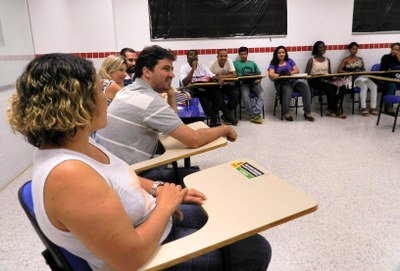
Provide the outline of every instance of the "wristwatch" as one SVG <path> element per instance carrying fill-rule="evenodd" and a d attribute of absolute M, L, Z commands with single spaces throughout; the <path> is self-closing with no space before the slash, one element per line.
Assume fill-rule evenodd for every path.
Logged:
<path fill-rule="evenodd" d="M 160 181 L 155 181 L 152 186 L 150 191 L 150 195 L 153 195 L 151 196 L 156 197 L 156 191 L 159 186 L 163 186 L 164 184 L 164 182 Z"/>

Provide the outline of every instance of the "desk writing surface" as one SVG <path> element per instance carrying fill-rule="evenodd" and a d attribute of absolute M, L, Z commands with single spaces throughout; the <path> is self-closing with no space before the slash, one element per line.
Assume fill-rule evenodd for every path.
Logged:
<path fill-rule="evenodd" d="M 214 141 L 202 146 L 198 148 L 192 149 L 170 136 L 160 136 L 160 140 L 165 149 L 164 153 L 151 159 L 130 165 L 130 168 L 134 170 L 137 173 L 156 167 L 163 165 L 198 154 L 213 150 L 227 145 L 227 139 L 222 137 L 219 138 Z M 190 127 L 195 130 L 202 128 L 210 128 L 203 122 L 199 121 L 192 123 L 186 125 Z"/>
<path fill-rule="evenodd" d="M 276 78 L 272 79 L 272 81 L 277 81 L 287 79 L 298 79 L 307 78 L 311 78 L 311 76 L 306 73 L 302 73 L 300 74 L 296 74 L 290 75 L 280 76 Z"/>
<path fill-rule="evenodd" d="M 267 76 L 268 75 L 259 74 L 261 75 L 257 75 L 241 76 L 237 77 L 239 81 L 240 80 L 253 79 L 260 79 Z"/>
<path fill-rule="evenodd" d="M 189 175 L 183 179 L 188 188 L 195 188 L 204 193 L 208 198 L 203 206 L 209 217 L 208 221 L 205 226 L 193 234 L 161 246 L 149 261 L 140 270 L 158 270 L 203 254 L 242 239 L 314 211 L 317 209 L 317 202 L 311 197 L 269 172 L 254 161 L 244 158 L 200 171 Z M 265 174 L 257 177 L 250 178 L 244 174 L 248 167 L 255 169 Z M 248 163 L 243 165 L 240 163 Z"/>
<path fill-rule="evenodd" d="M 400 83 L 400 79 L 389 77 L 379 76 L 369 75 L 371 76 L 367 76 L 372 79 L 384 81 L 389 82 Z"/>

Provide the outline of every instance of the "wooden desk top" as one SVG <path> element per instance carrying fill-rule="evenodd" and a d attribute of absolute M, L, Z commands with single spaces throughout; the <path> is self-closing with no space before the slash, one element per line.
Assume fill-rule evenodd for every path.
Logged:
<path fill-rule="evenodd" d="M 260 79 L 267 76 L 268 75 L 259 74 L 261 75 L 255 75 L 245 76 L 241 76 L 237 77 L 239 81 L 240 80 L 253 79 Z"/>
<path fill-rule="evenodd" d="M 311 76 L 305 73 L 300 73 L 298 74 L 290 75 L 280 76 L 274 79 L 270 79 L 273 81 L 277 81 L 285 79 L 298 79 L 307 78 L 311 78 Z"/>
<path fill-rule="evenodd" d="M 130 165 L 130 168 L 134 170 L 137 173 L 159 166 L 168 164 L 173 162 L 179 160 L 198 154 L 213 150 L 227 145 L 227 139 L 222 137 L 214 141 L 195 149 L 191 149 L 179 141 L 170 136 L 160 136 L 160 140 L 165 149 L 164 153 L 151 159 Z M 195 130 L 202 128 L 210 128 L 203 122 L 200 121 L 188 124 L 186 124 L 190 127 Z"/>
<path fill-rule="evenodd" d="M 400 83 L 400 79 L 388 77 L 378 76 L 371 75 L 367 77 L 369 77 L 369 78 L 377 80 L 385 81 L 389 82 Z"/>
<path fill-rule="evenodd" d="M 389 71 L 370 71 L 354 72 L 336 73 L 320 75 L 310 75 L 309 79 L 327 77 L 339 77 L 347 76 L 366 75 L 371 75 L 378 74 L 393 73 L 400 72 L 400 71 L 395 70 L 391 70 Z"/>
<path fill-rule="evenodd" d="M 189 175 L 184 178 L 185 185 L 190 188 L 195 188 L 204 193 L 208 198 L 203 206 L 209 217 L 208 221 L 205 226 L 193 234 L 161 246 L 150 260 L 140 270 L 159 270 L 176 264 L 211 251 L 260 232 L 317 210 L 317 202 L 311 197 L 269 172 L 258 164 L 248 159 L 244 158 L 200 171 Z M 263 175 L 255 177 L 258 173 Z"/>

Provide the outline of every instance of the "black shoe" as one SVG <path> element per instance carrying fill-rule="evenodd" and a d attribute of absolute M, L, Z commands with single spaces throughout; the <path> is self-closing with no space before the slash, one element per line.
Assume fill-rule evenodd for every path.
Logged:
<path fill-rule="evenodd" d="M 221 117 L 220 117 L 223 124 L 228 125 L 232 125 L 232 123 L 227 119 L 225 115 L 221 115 Z"/>
<path fill-rule="evenodd" d="M 222 115 L 221 118 L 224 123 L 224 124 L 229 125 L 237 125 L 238 121 L 233 115 L 233 113 L 228 114 L 230 115 Z"/>
<path fill-rule="evenodd" d="M 211 121 L 210 124 L 209 128 L 210 127 L 216 127 L 221 126 L 221 123 L 218 121 Z"/>
<path fill-rule="evenodd" d="M 305 120 L 312 122 L 315 120 L 311 115 L 309 116 L 308 117 L 305 113 L 304 116 Z"/>
<path fill-rule="evenodd" d="M 284 119 L 287 121 L 293 121 L 292 115 L 291 117 L 290 114 L 287 118 L 287 116 L 284 116 Z"/>

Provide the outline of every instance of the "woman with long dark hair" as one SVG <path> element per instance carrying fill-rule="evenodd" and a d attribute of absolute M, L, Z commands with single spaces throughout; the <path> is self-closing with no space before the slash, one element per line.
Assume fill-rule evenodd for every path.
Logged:
<path fill-rule="evenodd" d="M 282 107 L 284 118 L 288 121 L 294 121 L 289 112 L 290 101 L 292 97 L 292 93 L 295 91 L 300 93 L 302 97 L 304 113 L 304 118 L 309 121 L 314 121 L 314 119 L 311 115 L 311 95 L 309 87 L 306 81 L 302 79 L 290 79 L 284 80 L 275 81 L 275 85 L 276 89 L 281 96 L 282 100 Z M 269 77 L 272 80 L 284 75 L 292 75 L 300 73 L 298 67 L 293 60 L 288 57 L 287 49 L 283 46 L 278 46 L 274 51 L 272 60 L 268 69 Z"/>

